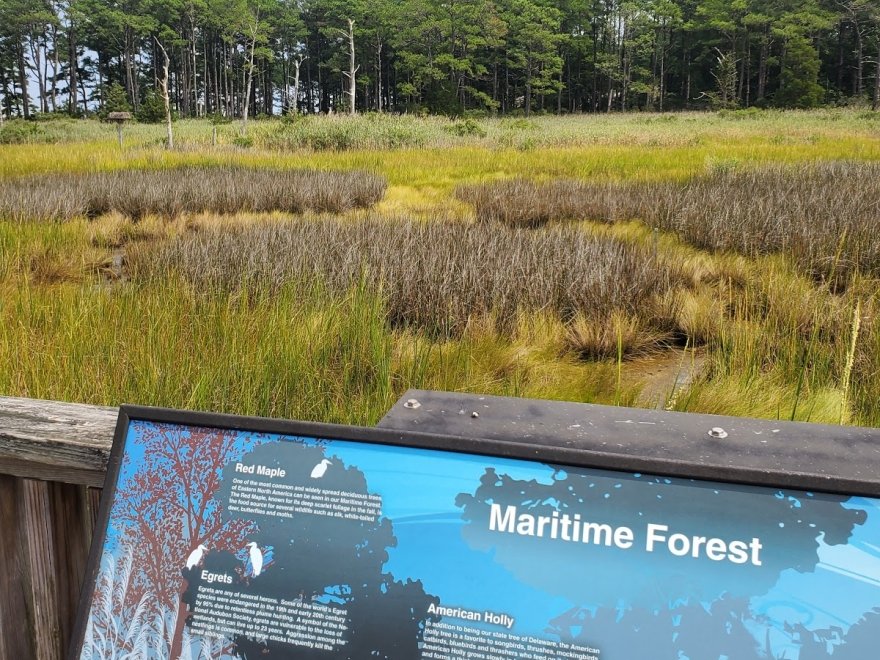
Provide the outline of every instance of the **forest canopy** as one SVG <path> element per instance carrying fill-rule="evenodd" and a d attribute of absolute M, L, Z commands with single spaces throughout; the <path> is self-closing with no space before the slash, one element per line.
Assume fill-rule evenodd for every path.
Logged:
<path fill-rule="evenodd" d="M 38 113 L 59 112 L 80 115 L 130 109 L 143 121 L 158 121 L 165 117 L 165 99 L 176 116 L 223 118 L 290 113 L 385 111 L 447 114 L 513 114 L 754 107 L 808 108 L 823 105 L 880 104 L 880 0 L 0 0 L 0 108 L 4 117 L 29 117 Z"/>

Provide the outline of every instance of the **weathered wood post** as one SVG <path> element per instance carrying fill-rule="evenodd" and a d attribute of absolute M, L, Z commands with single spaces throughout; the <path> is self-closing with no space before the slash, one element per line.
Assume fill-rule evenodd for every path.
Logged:
<path fill-rule="evenodd" d="M 125 122 L 132 120 L 132 114 L 128 112 L 112 112 L 108 114 L 108 120 L 114 122 L 117 128 L 118 142 L 121 150 L 124 146 L 123 141 L 123 126 Z"/>
<path fill-rule="evenodd" d="M 116 409 L 14 398 L 0 397 L 0 659 L 58 660 L 66 654 L 75 619 L 81 584 L 86 564 L 117 413 Z"/>

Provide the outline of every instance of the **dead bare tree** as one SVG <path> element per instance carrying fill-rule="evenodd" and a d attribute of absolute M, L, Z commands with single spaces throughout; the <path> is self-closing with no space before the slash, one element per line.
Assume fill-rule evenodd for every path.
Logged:
<path fill-rule="evenodd" d="M 169 85 L 169 78 L 170 58 L 165 48 L 158 38 L 154 39 L 163 56 L 163 73 L 159 82 L 165 111 L 166 127 L 166 146 L 169 150 L 174 148 L 174 141 L 170 100 Z"/>
<path fill-rule="evenodd" d="M 255 10 L 249 36 L 250 42 L 247 69 L 247 78 L 242 117 L 242 135 L 246 137 L 251 93 L 255 68 L 255 53 L 258 39 L 260 23 L 260 15 L 259 10 Z"/>
<path fill-rule="evenodd" d="M 349 71 L 342 74 L 348 78 L 349 84 L 349 89 L 348 93 L 349 99 L 349 115 L 356 115 L 356 72 L 360 69 L 360 65 L 356 65 L 354 31 L 355 21 L 350 18 L 347 20 L 348 26 L 347 30 L 338 29 L 342 35 L 348 39 L 349 47 Z"/>
<path fill-rule="evenodd" d="M 298 104 L 300 80 L 300 73 L 303 62 L 308 59 L 308 56 L 301 53 L 300 52 L 293 61 L 295 69 L 292 101 L 289 101 L 289 114 L 298 114 Z"/>

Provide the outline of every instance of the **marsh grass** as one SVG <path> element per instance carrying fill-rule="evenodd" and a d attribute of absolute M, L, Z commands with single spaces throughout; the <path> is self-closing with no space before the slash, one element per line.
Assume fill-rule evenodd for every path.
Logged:
<path fill-rule="evenodd" d="M 483 222 L 497 222 L 514 227 L 538 228 L 554 220 L 567 221 L 588 219 L 602 221 L 609 221 L 622 216 L 626 211 L 618 211 L 617 206 L 624 202 L 619 185 L 589 183 L 567 179 L 542 182 L 534 182 L 527 179 L 517 178 L 485 184 L 460 185 L 455 191 L 456 198 L 465 203 L 473 205 L 477 219 Z"/>
<path fill-rule="evenodd" d="M 522 152 L 547 148 L 622 145 L 644 148 L 695 147 L 732 140 L 753 139 L 760 142 L 791 146 L 833 141 L 858 135 L 876 137 L 876 113 L 841 108 L 808 112 L 758 111 L 747 116 L 729 112 L 687 112 L 671 114 L 644 113 L 555 116 L 465 118 L 365 113 L 353 117 L 346 115 L 313 115 L 293 117 L 258 117 L 249 122 L 248 139 L 242 141 L 240 121 L 217 126 L 219 149 L 235 151 L 245 147 L 281 151 L 305 149 L 317 152 L 357 149 L 380 150 L 408 148 L 446 148 L 478 144 L 489 149 L 511 149 Z M 0 144 L 116 143 L 114 124 L 45 115 L 34 121 L 9 121 L 0 132 Z M 183 149 L 212 147 L 214 126 L 205 119 L 186 119 L 175 122 L 175 142 Z M 164 125 L 133 122 L 123 129 L 127 147 L 163 146 Z"/>
<path fill-rule="evenodd" d="M 380 202 L 387 184 L 381 177 L 363 172 L 328 172 L 304 170 L 267 170 L 237 166 L 211 167 L 189 166 L 171 169 L 47 175 L 0 179 L 0 216 L 16 222 L 65 221 L 82 217 L 92 218 L 111 212 L 118 212 L 136 221 L 149 214 L 173 218 L 185 213 L 211 212 L 221 214 L 273 212 L 301 213 L 307 210 L 322 213 L 341 213 L 354 208 L 365 208 Z"/>
<path fill-rule="evenodd" d="M 589 220 L 601 222 L 619 222 L 638 219 L 653 227 L 676 233 L 697 247 L 717 251 L 732 251 L 752 257 L 774 253 L 788 254 L 805 272 L 840 289 L 856 272 L 880 276 L 880 163 L 834 162 L 784 167 L 780 166 L 714 168 L 712 174 L 681 182 L 588 183 L 566 180 L 535 182 L 517 179 L 458 187 L 456 197 L 474 206 L 478 219 L 516 226 L 537 227 L 553 220 Z"/>
<path fill-rule="evenodd" d="M 557 319 L 541 320 L 541 315 L 522 316 L 512 337 L 499 335 L 490 324 L 473 324 L 461 337 L 439 341 L 408 330 L 392 331 L 385 321 L 384 300 L 360 280 L 339 296 L 320 286 L 285 285 L 276 291 L 243 295 L 197 289 L 171 275 L 158 283 L 113 288 L 67 284 L 46 287 L 0 285 L 0 391 L 21 396 L 114 405 L 124 402 L 343 423 L 374 424 L 409 386 L 586 401 L 635 403 L 638 388 L 627 384 L 616 394 L 612 365 L 583 363 L 559 355 L 561 326 Z"/>
<path fill-rule="evenodd" d="M 683 391 L 664 385 L 669 409 L 880 426 L 880 285 L 864 247 L 873 237 L 857 225 L 834 236 L 853 208 L 870 227 L 875 164 L 814 164 L 839 159 L 880 160 L 878 121 L 845 111 L 805 113 L 695 114 L 474 120 L 476 132 L 453 119 L 318 117 L 299 127 L 273 120 L 251 123 L 251 146 L 236 146 L 237 125 L 221 126 L 216 148 L 207 122 L 181 121 L 175 127 L 182 148 L 168 152 L 161 145 L 161 126 L 127 125 L 123 151 L 116 146 L 113 127 L 91 122 L 45 122 L 27 144 L 0 146 L 0 177 L 221 167 L 368 171 L 391 182 L 389 193 L 366 223 L 428 225 L 427 230 L 367 231 L 359 223 L 374 212 L 349 212 L 323 229 L 300 230 L 293 268 L 284 239 L 248 252 L 272 225 L 294 224 L 288 214 L 184 214 L 175 220 L 147 213 L 136 223 L 119 211 L 60 223 L 0 222 L 0 393 L 113 405 L 128 402 L 372 425 L 407 387 L 634 405 L 639 402 L 642 361 L 683 364 L 696 344 L 706 363 L 697 380 Z M 519 178 L 543 205 L 553 179 L 569 179 L 566 205 L 593 221 L 525 220 L 486 244 L 500 253 L 483 255 L 463 230 L 476 213 L 449 194 L 457 185 Z M 581 240 L 620 245 L 660 273 L 659 290 L 644 291 L 645 275 L 597 260 L 590 268 L 619 278 L 586 295 L 561 285 L 580 281 L 566 270 L 578 257 L 548 260 L 542 246 L 553 233 L 577 246 Z M 798 221 L 790 201 L 824 230 L 780 230 L 765 223 Z M 132 278 L 109 279 L 104 265 L 121 255 L 134 262 Z M 235 276 L 224 275 L 221 244 L 198 247 L 199 240 L 226 234 Z M 432 237 L 453 222 L 457 247 Z M 471 228 L 477 237 L 504 226 L 494 219 Z M 705 227 L 706 213 L 726 213 L 726 226 Z M 530 286 L 540 293 L 521 306 L 511 299 Z M 324 241 L 340 264 L 331 264 L 318 244 L 306 240 Z M 490 277 L 463 258 L 489 261 Z M 411 278 L 392 286 L 382 270 Z M 531 234 L 514 250 L 507 243 L 520 234 Z M 765 192 L 758 169 L 775 178 Z M 609 291 L 625 303 L 605 305 Z M 199 259 L 207 254 L 207 272 L 199 274 Z M 235 232 L 249 232 L 251 242 L 240 242 Z M 150 264 L 175 253 L 178 260 Z"/>
<path fill-rule="evenodd" d="M 640 247 L 617 240 L 596 238 L 574 227 L 557 227 L 538 232 L 473 224 L 452 220 L 416 221 L 405 218 L 369 218 L 358 220 L 306 219 L 208 231 L 182 236 L 157 249 L 132 254 L 132 272 L 136 278 L 150 280 L 172 271 L 202 290 L 275 290 L 291 282 L 318 281 L 336 293 L 365 276 L 377 294 L 384 296 L 391 327 L 412 327 L 436 336 L 459 336 L 474 319 L 492 315 L 500 329 L 510 329 L 521 311 L 536 312 L 548 309 L 566 321 L 578 315 L 599 321 L 617 310 L 633 315 L 656 295 L 680 283 L 681 275 Z"/>
<path fill-rule="evenodd" d="M 878 300 L 878 284 L 860 283 L 840 296 L 816 287 L 782 258 L 767 263 L 744 287 L 730 294 L 728 309 L 721 321 L 719 332 L 708 340 L 708 370 L 683 398 L 675 403 L 675 409 L 830 423 L 858 423 L 872 425 L 880 424 L 880 373 L 877 356 L 879 330 L 875 316 Z"/>
<path fill-rule="evenodd" d="M 696 246 L 714 250 L 731 250 L 750 256 L 779 252 L 789 255 L 804 271 L 837 287 L 843 286 L 857 272 L 880 276 L 880 164 L 841 162 L 789 167 L 774 167 L 735 169 L 691 181 L 681 188 L 673 185 L 643 187 L 637 214 L 664 229 L 676 232 Z"/>
<path fill-rule="evenodd" d="M 607 314 L 607 318 L 598 318 L 581 314 L 576 315 L 567 325 L 566 334 L 566 343 L 569 349 L 583 359 L 592 359 L 633 357 L 659 351 L 672 344 L 672 335 L 657 327 L 653 318 L 628 314 L 616 309 Z"/>

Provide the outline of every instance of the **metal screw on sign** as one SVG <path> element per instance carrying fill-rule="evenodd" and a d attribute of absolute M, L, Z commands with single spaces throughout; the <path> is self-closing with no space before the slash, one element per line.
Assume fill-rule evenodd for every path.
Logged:
<path fill-rule="evenodd" d="M 708 431 L 708 435 L 714 438 L 723 439 L 728 437 L 728 433 L 724 429 L 720 427 L 713 427 Z"/>
<path fill-rule="evenodd" d="M 404 407 L 408 409 L 416 409 L 421 407 L 421 403 L 416 399 L 409 399 L 404 403 Z"/>

